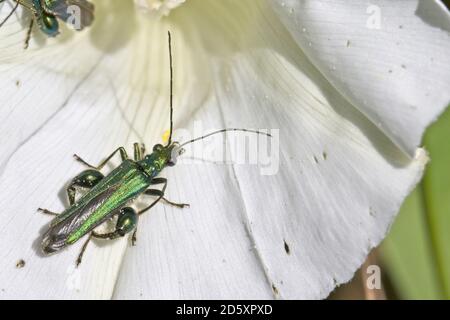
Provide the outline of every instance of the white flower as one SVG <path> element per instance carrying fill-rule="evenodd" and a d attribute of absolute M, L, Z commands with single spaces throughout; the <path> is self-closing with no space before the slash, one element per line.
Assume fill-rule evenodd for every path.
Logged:
<path fill-rule="evenodd" d="M 36 30 L 27 51 L 22 50 L 27 24 L 18 13 L 0 29 L 0 116 L 1 120 L 0 193 L 0 298 L 325 298 L 336 286 L 349 280 L 371 250 L 383 239 L 401 204 L 421 176 L 428 156 L 418 147 L 425 128 L 435 120 L 449 102 L 449 18 L 437 1 L 377 0 L 378 7 L 368 9 L 367 1 L 320 1 L 188 0 L 163 19 L 137 10 L 132 0 L 96 1 L 96 20 L 92 27 L 81 32 L 64 31 L 56 39 L 47 39 Z M 256 166 L 226 166 L 207 163 L 176 166 L 165 171 L 169 184 L 166 194 L 171 200 L 191 203 L 191 209 L 180 210 L 160 204 L 139 220 L 137 247 L 129 247 L 126 240 L 92 243 L 87 250 L 79 270 L 72 269 L 81 243 L 49 258 L 40 256 L 39 240 L 50 219 L 36 212 L 38 206 L 61 211 L 67 206 L 63 186 L 84 167 L 72 159 L 73 152 L 95 164 L 119 146 L 126 146 L 130 153 L 132 142 L 157 143 L 168 126 L 169 86 L 166 30 L 173 34 L 175 77 L 175 127 L 192 127 L 194 120 L 201 120 L 206 129 L 226 126 L 280 129 L 280 168 L 276 175 L 262 176 Z M 3 4 L 0 17 L 5 17 L 12 6 Z M 26 265 L 17 270 L 16 262 L 24 258 Z"/>
<path fill-rule="evenodd" d="M 156 12 L 157 14 L 167 16 L 170 12 L 173 9 L 179 6 L 185 2 L 185 0 L 135 0 L 136 4 L 141 7 L 147 9 L 151 12 Z"/>

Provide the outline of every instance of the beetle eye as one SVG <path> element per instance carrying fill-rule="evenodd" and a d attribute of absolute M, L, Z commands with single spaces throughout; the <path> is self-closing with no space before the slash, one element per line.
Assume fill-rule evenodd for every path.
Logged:
<path fill-rule="evenodd" d="M 167 164 L 170 168 L 171 167 L 175 166 L 176 162 L 171 160 L 170 161 L 169 160 Z"/>
<path fill-rule="evenodd" d="M 156 144 L 155 146 L 154 144 L 153 151 L 159 151 L 163 149 L 163 146 L 160 144 Z"/>

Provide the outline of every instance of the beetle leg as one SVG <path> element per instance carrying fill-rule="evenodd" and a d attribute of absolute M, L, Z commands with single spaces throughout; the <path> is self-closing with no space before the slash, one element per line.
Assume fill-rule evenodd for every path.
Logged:
<path fill-rule="evenodd" d="M 164 197 L 164 193 L 167 183 L 167 179 L 165 178 L 160 177 L 158 178 L 154 178 L 151 182 L 152 185 L 159 184 L 165 184 L 164 188 L 163 186 L 163 191 L 153 189 L 149 189 L 144 192 L 144 193 L 148 195 L 158 196 L 161 198 L 157 201 L 162 200 L 168 204 L 175 206 L 180 208 L 189 207 L 189 204 L 179 203 L 175 203 L 165 198 Z"/>
<path fill-rule="evenodd" d="M 46 209 L 38 208 L 38 211 L 42 212 L 43 214 L 52 215 L 56 216 L 60 214 L 58 213 L 57 213 L 50 211 Z"/>
<path fill-rule="evenodd" d="M 136 228 L 138 220 L 138 215 L 134 209 L 130 207 L 125 207 L 120 210 L 117 221 L 116 226 L 114 231 L 109 233 L 101 234 L 95 232 L 91 232 L 95 238 L 112 240 L 117 238 L 122 237 Z"/>
<path fill-rule="evenodd" d="M 121 208 L 118 218 L 115 230 L 113 232 L 102 234 L 96 233 L 94 230 L 90 233 L 88 238 L 83 245 L 80 253 L 76 261 L 76 265 L 77 267 L 81 264 L 83 255 L 86 249 L 88 244 L 92 238 L 104 239 L 111 240 L 124 236 L 136 228 L 138 220 L 138 215 L 134 209 L 130 207 Z"/>
<path fill-rule="evenodd" d="M 151 184 L 160 184 L 160 183 L 164 184 L 164 185 L 162 189 L 163 190 L 149 189 L 144 193 L 150 192 L 150 190 L 154 190 L 151 192 L 159 192 L 158 194 L 158 198 L 152 203 L 150 205 L 143 209 L 138 212 L 138 215 L 140 215 L 151 209 L 157 203 L 163 198 L 165 190 L 167 186 L 167 179 L 163 178 L 156 178 L 152 180 Z"/>
<path fill-rule="evenodd" d="M 190 207 L 190 204 L 184 203 L 176 203 L 169 200 L 164 197 L 160 200 L 162 200 L 166 203 L 173 206 L 183 209 L 183 208 Z"/>
<path fill-rule="evenodd" d="M 75 203 L 76 187 L 87 188 L 92 188 L 102 180 L 104 176 L 100 171 L 89 169 L 84 171 L 75 177 L 71 182 L 67 189 L 67 193 L 70 205 L 73 205 Z"/>
<path fill-rule="evenodd" d="M 69 201 L 69 205 L 71 206 L 75 203 L 76 189 L 77 187 L 86 188 L 91 188 L 103 179 L 104 175 L 100 172 L 95 170 L 90 169 L 84 171 L 74 178 L 66 189 Z M 59 214 L 46 209 L 38 208 L 38 212 L 39 211 L 45 214 L 57 216 Z"/>
<path fill-rule="evenodd" d="M 34 19 L 32 16 L 30 23 L 27 33 L 24 45 L 24 49 L 28 49 L 30 40 L 31 38 L 33 28 L 34 24 Z"/>
<path fill-rule="evenodd" d="M 181 203 L 175 203 L 165 198 L 163 193 L 159 190 L 153 189 L 149 189 L 145 191 L 144 194 L 154 196 L 162 196 L 161 199 L 163 201 L 168 204 L 179 208 L 183 208 L 191 206 L 189 204 Z"/>
<path fill-rule="evenodd" d="M 152 179 L 150 184 L 154 185 L 159 184 L 167 184 L 167 180 L 166 178 L 158 177 L 159 178 L 154 178 Z"/>
<path fill-rule="evenodd" d="M 144 213 L 149 210 L 159 202 L 163 197 L 164 192 L 159 190 L 153 189 L 149 189 L 145 191 L 145 195 L 146 193 L 151 191 L 157 193 L 158 191 L 158 198 L 154 201 L 148 206 L 138 212 L 138 215 L 140 215 Z"/>
<path fill-rule="evenodd" d="M 124 147 L 119 147 L 109 156 L 96 167 L 96 166 L 91 165 L 78 156 L 79 155 L 74 154 L 74 158 L 78 161 L 89 167 L 93 169 L 100 170 L 106 165 L 117 152 L 120 152 L 122 162 L 123 161 L 129 158 L 126 151 Z"/>
<path fill-rule="evenodd" d="M 149 189 L 145 191 L 144 194 L 153 196 L 157 196 L 161 197 L 161 199 L 163 198 L 164 194 L 164 192 L 160 190 L 154 189 Z"/>
<path fill-rule="evenodd" d="M 141 145 L 140 147 L 139 143 L 134 143 L 134 159 L 135 161 L 139 161 L 142 160 L 143 153 L 142 152 Z"/>
<path fill-rule="evenodd" d="M 116 227 L 114 231 L 109 233 L 101 234 L 94 232 L 92 233 L 95 238 L 112 240 L 124 236 L 130 232 L 137 229 L 136 228 L 138 221 L 138 215 L 134 209 L 129 207 L 122 208 L 118 216 Z M 134 246 L 136 231 L 134 231 L 132 239 L 132 243 Z"/>
<path fill-rule="evenodd" d="M 163 188 L 163 191 L 153 189 L 149 189 L 144 192 L 147 193 L 147 191 L 151 191 L 151 190 L 156 192 L 157 190 L 159 193 L 159 197 L 147 207 L 139 211 L 137 214 L 140 215 L 144 213 L 149 210 L 160 201 L 163 197 L 164 191 L 166 187 L 167 183 L 167 179 Z M 136 228 L 132 236 L 132 246 L 135 246 L 135 244 L 137 240 L 136 233 L 137 235 L 137 228 Z M 163 179 L 165 178 L 161 178 L 159 179 Z"/>
<path fill-rule="evenodd" d="M 133 233 L 131 241 L 132 242 L 132 246 L 135 246 L 136 245 L 137 237 L 137 228 L 136 228 Z"/>
<path fill-rule="evenodd" d="M 19 2 L 16 2 L 16 5 L 14 7 L 10 12 L 5 18 L 4 20 L 0 22 L 0 27 L 1 27 L 5 24 L 18 8 L 19 6 Z M 0 3 L 5 1 L 3 0 L 1 1 L 0 2 Z"/>
<path fill-rule="evenodd" d="M 83 255 L 86 249 L 88 244 L 92 238 L 93 234 L 91 232 L 88 237 L 88 238 L 83 245 L 81 250 L 77 258 L 76 263 L 76 267 L 77 267 L 81 264 Z"/>

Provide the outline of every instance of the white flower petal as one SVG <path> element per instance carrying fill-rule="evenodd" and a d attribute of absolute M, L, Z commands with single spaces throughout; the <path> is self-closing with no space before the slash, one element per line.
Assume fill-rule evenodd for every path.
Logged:
<path fill-rule="evenodd" d="M 442 4 L 438 4 L 438 0 L 428 0 L 422 1 L 382 0 L 371 3 L 357 0 L 317 1 L 272 0 L 273 7 L 278 13 L 280 19 L 305 53 L 322 73 L 343 96 L 362 112 L 400 147 L 412 156 L 420 143 L 424 130 L 444 109 L 450 101 L 449 86 L 450 45 L 449 32 L 450 17 Z"/>
<path fill-rule="evenodd" d="M 0 94 L 1 116 L 15 122 L 1 129 L 7 145 L 2 153 L 1 199 L 0 260 L 2 297 L 17 298 L 246 298 L 324 298 L 337 284 L 347 281 L 362 262 L 369 249 L 381 240 L 405 196 L 420 177 L 427 157 L 421 149 L 412 161 L 349 102 L 342 97 L 301 51 L 266 3 L 251 1 L 222 2 L 191 0 L 171 14 L 169 20 L 155 21 L 133 14 L 129 2 L 115 0 L 106 7 L 97 2 L 97 22 L 92 31 L 49 41 L 37 51 L 34 37 L 31 50 L 22 54 L 20 41 L 1 42 L 7 53 L 0 58 L 0 84 L 7 89 Z M 181 210 L 160 204 L 140 219 L 137 247 L 129 248 L 124 240 L 107 243 L 94 242 L 88 247 L 79 275 L 73 276 L 73 266 L 80 244 L 49 258 L 42 258 L 36 253 L 40 230 L 49 220 L 34 211 L 43 206 L 56 211 L 64 208 L 62 185 L 83 168 L 70 158 L 74 152 L 95 163 L 119 146 L 142 140 L 149 144 L 157 142 L 168 125 L 168 71 L 166 37 L 167 28 L 173 32 L 175 71 L 175 127 L 191 127 L 195 118 L 214 128 L 225 126 L 259 128 L 280 128 L 280 171 L 274 176 L 261 176 L 258 168 L 251 166 L 180 165 L 166 171 L 169 182 L 167 197 L 174 201 L 189 202 L 192 208 Z M 16 39 L 10 30 L 22 30 L 11 22 L 6 39 Z M 24 269 L 15 269 L 16 261 L 23 258 L 27 263 Z M 120 14 L 111 21 L 104 12 Z M 127 20 L 128 29 L 115 23 Z"/>
<path fill-rule="evenodd" d="M 194 117 L 214 127 L 227 126 L 280 128 L 280 170 L 275 176 L 261 176 L 257 168 L 236 166 L 232 170 L 221 167 L 182 165 L 168 172 L 170 184 L 167 193 L 171 199 L 190 202 L 192 209 L 181 211 L 166 207 L 158 208 L 141 222 L 140 250 L 128 250 L 114 294 L 115 298 L 264 298 L 270 295 L 276 298 L 324 298 L 338 284 L 348 281 L 372 247 L 376 246 L 384 236 L 403 200 L 421 176 L 427 157 L 421 149 L 412 161 L 366 118 L 342 97 L 303 55 L 267 8 L 248 3 L 236 7 L 202 2 L 189 8 L 200 16 L 206 17 L 219 12 L 222 18 L 198 23 L 196 32 L 211 42 L 202 43 L 210 58 L 203 63 L 214 67 L 214 94 Z M 265 287 L 255 281 L 264 275 Z M 191 41 L 192 51 L 200 51 L 195 42 Z M 250 257 L 245 260 L 241 257 L 246 248 Z M 249 266 L 256 274 L 248 276 Z M 243 242 L 245 231 L 250 239 Z M 224 117 L 223 123 L 217 123 L 219 117 Z M 253 267 L 256 260 L 260 268 Z"/>
<path fill-rule="evenodd" d="M 65 190 L 62 189 L 69 179 L 81 171 L 82 167 L 70 156 L 76 151 L 91 161 L 100 161 L 103 155 L 111 152 L 117 144 L 122 142 L 128 131 L 117 110 L 110 89 L 104 84 L 94 88 L 90 87 L 93 81 L 101 81 L 94 76 L 76 89 L 70 100 L 58 112 L 49 116 L 42 125 L 29 134 L 8 154 L 1 178 L 0 187 L 2 196 L 0 202 L 4 209 L 0 214 L 4 222 L 1 227 L 2 239 L 2 249 L 0 267 L 3 271 L 0 276 L 1 287 L 5 290 L 2 295 L 9 298 L 51 298 L 55 299 L 68 298 L 108 298 L 112 291 L 122 255 L 124 244 L 117 243 L 110 247 L 100 248 L 91 244 L 88 248 L 82 265 L 78 271 L 74 269 L 76 259 L 81 243 L 62 253 L 43 259 L 40 249 L 41 237 L 51 218 L 37 212 L 38 206 L 61 212 L 67 204 Z M 26 260 L 26 266 L 22 269 L 15 269 L 15 261 L 20 259 Z M 26 132 L 20 125 L 13 133 Z M 98 97 L 99 88 L 108 94 Z M 42 82 L 42 91 L 50 82 Z M 44 104 L 36 103 L 40 108 L 47 108 Z M 39 87 L 38 81 L 33 84 Z M 35 111 L 36 121 L 39 120 Z M 37 98 L 38 93 L 33 96 Z"/>
<path fill-rule="evenodd" d="M 123 29 L 118 26 L 112 43 L 111 37 L 105 36 L 102 41 L 93 41 L 89 33 L 77 34 L 75 38 L 65 30 L 70 39 L 51 39 L 39 49 L 34 36 L 29 51 L 23 51 L 23 31 L 18 23 L 11 20 L 0 31 L 6 40 L 1 42 L 3 55 L 0 59 L 0 84 L 2 88 L 0 99 L 2 124 L 1 129 L 1 139 L 2 151 L 0 155 L 1 171 L 0 189 L 2 195 L 0 202 L 4 207 L 0 214 L 4 222 L 0 228 L 1 238 L 0 280 L 1 296 L 7 298 L 110 298 L 126 244 L 122 241 L 106 247 L 91 244 L 88 248 L 83 263 L 77 271 L 74 267 L 81 243 L 55 256 L 43 258 L 40 249 L 40 238 L 51 218 L 37 212 L 37 207 L 46 207 L 57 212 L 62 210 L 67 204 L 64 185 L 84 168 L 71 157 L 76 152 L 91 162 L 98 162 L 130 137 L 134 139 L 128 123 L 115 98 L 114 80 L 128 79 L 132 75 L 117 72 L 117 65 L 133 63 L 127 52 L 116 51 L 114 45 L 125 39 L 122 35 Z M 134 6 L 122 1 L 116 1 L 108 4 L 118 12 L 127 16 L 129 22 L 133 22 Z M 16 262 L 21 259 L 26 261 L 25 267 L 20 270 L 15 267 Z M 98 18 L 96 27 L 101 31 L 107 21 Z M 101 12 L 107 8 L 97 5 L 97 10 Z M 63 46 L 57 45 L 61 41 L 67 41 Z M 120 92 L 125 92 L 123 84 Z"/>

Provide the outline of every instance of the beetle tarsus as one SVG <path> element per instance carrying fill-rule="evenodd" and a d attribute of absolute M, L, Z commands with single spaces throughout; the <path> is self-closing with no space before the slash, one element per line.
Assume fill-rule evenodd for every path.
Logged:
<path fill-rule="evenodd" d="M 185 208 L 189 208 L 190 206 L 190 204 L 182 203 L 175 203 L 169 200 L 164 197 L 162 197 L 162 199 L 165 203 L 182 209 Z"/>
<path fill-rule="evenodd" d="M 121 157 L 122 162 L 128 159 L 128 156 L 126 151 L 124 147 L 119 147 L 111 154 L 97 166 L 95 166 L 91 165 L 82 159 L 82 158 L 75 154 L 73 155 L 76 160 L 82 163 L 90 168 L 95 169 L 99 171 L 106 165 L 117 152 L 119 152 Z"/>
<path fill-rule="evenodd" d="M 131 240 L 132 246 L 136 246 L 137 236 L 137 228 L 133 233 Z"/>
<path fill-rule="evenodd" d="M 34 24 L 34 19 L 32 18 L 29 25 L 25 41 L 24 46 L 24 50 L 28 49 L 31 36 Z"/>
<path fill-rule="evenodd" d="M 76 161 L 80 162 L 86 166 L 90 168 L 96 169 L 96 167 L 91 165 L 84 160 L 76 154 L 74 154 L 73 157 L 74 157 Z"/>
<path fill-rule="evenodd" d="M 45 214 L 50 215 L 57 216 L 60 214 L 58 213 L 57 213 L 50 211 L 46 209 L 40 208 L 37 209 L 37 210 L 42 213 Z"/>
<path fill-rule="evenodd" d="M 92 237 L 92 233 L 90 233 L 88 238 L 83 245 L 81 250 L 77 258 L 76 263 L 76 269 L 80 265 L 82 261 L 83 255 L 86 249 L 88 244 L 90 241 Z"/>

